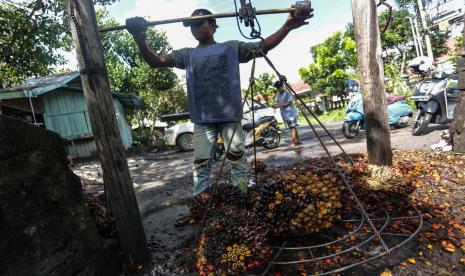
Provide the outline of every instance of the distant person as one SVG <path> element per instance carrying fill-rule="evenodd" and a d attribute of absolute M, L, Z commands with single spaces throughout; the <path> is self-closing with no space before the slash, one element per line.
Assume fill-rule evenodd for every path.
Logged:
<path fill-rule="evenodd" d="M 277 90 L 275 101 L 273 108 L 279 108 L 281 113 L 282 118 L 286 125 L 291 131 L 292 145 L 296 146 L 301 144 L 297 129 L 296 128 L 298 125 L 298 119 L 297 110 L 295 104 L 294 104 L 292 95 L 284 88 L 284 83 L 280 81 L 275 81 L 274 86 Z"/>

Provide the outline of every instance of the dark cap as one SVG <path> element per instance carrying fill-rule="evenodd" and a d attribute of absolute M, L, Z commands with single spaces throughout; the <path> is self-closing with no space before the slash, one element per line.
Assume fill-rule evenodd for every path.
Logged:
<path fill-rule="evenodd" d="M 191 15 L 191 17 L 196 16 L 210 15 L 213 13 L 206 9 L 201 8 L 203 9 L 196 9 Z M 207 20 L 205 19 L 206 20 L 199 19 L 201 20 L 195 20 L 182 22 L 185 27 L 189 27 L 197 25 L 200 23 L 202 23 Z M 214 18 L 212 19 L 207 19 L 211 22 L 215 22 L 216 24 L 216 20 Z"/>
<path fill-rule="evenodd" d="M 283 83 L 279 80 L 274 82 L 274 87 L 277 88 L 283 85 Z"/>

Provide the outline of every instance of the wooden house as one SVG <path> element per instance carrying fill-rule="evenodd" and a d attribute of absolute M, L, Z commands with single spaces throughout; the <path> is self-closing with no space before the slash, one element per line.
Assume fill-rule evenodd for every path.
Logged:
<path fill-rule="evenodd" d="M 93 136 L 87 108 L 85 101 L 79 72 L 71 72 L 54 75 L 49 77 L 29 79 L 22 84 L 11 88 L 0 90 L 0 114 L 22 120 L 57 133 L 62 137 L 67 147 L 68 152 L 71 158 L 84 158 L 97 155 L 97 151 Z M 135 96 L 121 93 L 113 93 L 113 101 L 119 130 L 124 148 L 128 149 L 133 143 L 130 127 L 125 118 L 124 108 L 144 108 L 145 104 L 141 99 Z"/>

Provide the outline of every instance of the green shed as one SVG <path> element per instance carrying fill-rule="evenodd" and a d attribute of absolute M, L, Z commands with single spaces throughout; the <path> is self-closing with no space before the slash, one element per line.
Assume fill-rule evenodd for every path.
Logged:
<path fill-rule="evenodd" d="M 0 114 L 16 118 L 40 127 L 44 127 L 59 134 L 64 140 L 71 158 L 84 158 L 97 155 L 97 151 L 92 132 L 87 107 L 85 101 L 79 72 L 70 72 L 43 78 L 27 79 L 24 84 L 12 88 L 0 90 Z M 113 101 L 119 130 L 124 148 L 128 149 L 133 143 L 130 127 L 125 118 L 124 108 L 144 108 L 146 104 L 138 97 L 122 93 L 113 93 Z"/>

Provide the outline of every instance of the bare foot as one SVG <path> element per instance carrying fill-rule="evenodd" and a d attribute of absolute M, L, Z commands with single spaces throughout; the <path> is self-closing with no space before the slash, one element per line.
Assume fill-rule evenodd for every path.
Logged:
<path fill-rule="evenodd" d="M 288 146 L 296 147 L 294 146 L 298 146 L 302 144 L 303 143 L 300 142 L 296 143 L 292 143 Z"/>

